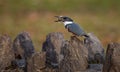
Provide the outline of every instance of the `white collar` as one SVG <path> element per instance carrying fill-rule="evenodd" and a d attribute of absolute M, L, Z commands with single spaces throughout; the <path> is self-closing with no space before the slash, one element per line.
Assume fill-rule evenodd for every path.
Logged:
<path fill-rule="evenodd" d="M 67 24 L 72 24 L 74 22 L 70 21 L 67 21 L 63 22 L 64 26 L 69 25 Z"/>

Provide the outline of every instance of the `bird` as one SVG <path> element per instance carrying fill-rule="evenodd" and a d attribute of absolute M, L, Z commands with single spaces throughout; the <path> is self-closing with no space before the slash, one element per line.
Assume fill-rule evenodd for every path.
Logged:
<path fill-rule="evenodd" d="M 85 31 L 76 23 L 73 21 L 74 20 L 69 17 L 65 16 L 54 16 L 58 19 L 54 21 L 57 22 L 61 22 L 65 25 L 63 26 L 69 31 L 67 32 L 71 32 L 73 35 L 78 36 L 83 36 L 87 38 L 89 37 Z"/>

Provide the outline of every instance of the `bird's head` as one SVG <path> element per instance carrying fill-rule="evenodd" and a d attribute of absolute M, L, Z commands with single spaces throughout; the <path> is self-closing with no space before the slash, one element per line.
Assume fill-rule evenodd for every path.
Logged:
<path fill-rule="evenodd" d="M 74 21 L 70 18 L 66 16 L 54 16 L 58 19 L 54 22 L 64 22 L 69 21 L 67 22 L 72 22 Z"/>

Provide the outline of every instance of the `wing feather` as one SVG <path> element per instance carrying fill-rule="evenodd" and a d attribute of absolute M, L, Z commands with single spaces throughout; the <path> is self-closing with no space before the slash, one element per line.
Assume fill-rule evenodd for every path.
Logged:
<path fill-rule="evenodd" d="M 68 28 L 68 32 L 69 31 L 76 35 L 81 36 L 85 34 L 85 33 L 82 28 L 78 27 L 80 26 L 76 24 L 69 24 L 67 28 Z"/>

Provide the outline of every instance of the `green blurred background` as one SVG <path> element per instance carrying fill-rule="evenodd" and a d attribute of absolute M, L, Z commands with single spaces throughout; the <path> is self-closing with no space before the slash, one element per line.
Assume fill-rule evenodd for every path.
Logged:
<path fill-rule="evenodd" d="M 68 16 L 74 19 L 75 22 L 80 24 L 86 32 L 92 32 L 100 39 L 104 46 L 111 42 L 120 42 L 120 0 L 0 0 L 0 34 L 8 34 L 13 40 L 17 35 L 17 34 L 23 31 L 26 31 L 30 33 L 32 39 L 36 49 L 37 50 L 41 49 L 42 43 L 45 39 L 46 35 L 51 32 L 62 32 L 67 40 L 68 39 L 69 39 L 71 35 L 71 33 L 68 33 L 65 29 L 63 25 L 64 24 L 56 23 L 53 21 L 57 19 L 54 18 L 55 15 L 61 15 Z"/>

